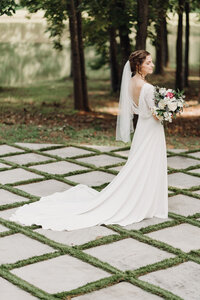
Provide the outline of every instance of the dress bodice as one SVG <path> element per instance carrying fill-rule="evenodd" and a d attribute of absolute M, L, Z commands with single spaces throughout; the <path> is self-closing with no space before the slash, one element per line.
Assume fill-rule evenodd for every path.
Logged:
<path fill-rule="evenodd" d="M 138 105 L 132 100 L 131 106 L 133 115 L 134 114 L 137 114 L 143 117 L 147 118 L 151 116 L 152 116 L 152 114 L 150 108 L 152 108 L 154 105 L 154 87 L 152 84 L 145 82 L 142 87 L 140 93 L 139 97 L 139 101 Z"/>

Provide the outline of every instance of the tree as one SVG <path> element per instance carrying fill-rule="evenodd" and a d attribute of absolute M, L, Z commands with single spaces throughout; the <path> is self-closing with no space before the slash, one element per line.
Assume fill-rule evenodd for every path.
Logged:
<path fill-rule="evenodd" d="M 17 6 L 14 0 L 1 0 L 0 3 L 0 16 L 5 14 L 9 16 L 12 16 L 15 12 L 16 6 Z"/>
<path fill-rule="evenodd" d="M 167 22 L 167 17 L 165 17 L 163 21 L 163 27 L 164 33 L 163 31 L 164 39 L 163 43 L 164 59 L 164 66 L 167 67 L 169 62 L 169 57 L 168 42 L 168 37 Z"/>
<path fill-rule="evenodd" d="M 87 12 L 88 16 L 84 24 L 84 33 L 87 43 L 87 45 L 94 46 L 98 56 L 93 63 L 89 64 L 94 68 L 101 68 L 103 65 L 110 64 L 111 88 L 114 93 L 119 89 L 122 69 L 130 54 L 132 47 L 129 35 L 133 24 L 133 0 L 110 0 L 112 1 L 102 0 L 97 1 L 91 0 L 83 0 L 83 5 L 82 3 L 83 10 Z"/>
<path fill-rule="evenodd" d="M 81 109 L 87 111 L 89 110 L 89 107 L 87 93 L 87 87 L 85 71 L 85 66 L 83 49 L 82 32 L 82 21 L 81 12 L 79 9 L 80 4 L 78 0 L 36 0 L 22 0 L 21 2 L 23 6 L 27 7 L 30 13 L 34 13 L 41 9 L 44 10 L 44 17 L 47 21 L 47 29 L 50 33 L 50 38 L 54 39 L 53 40 L 54 46 L 58 51 L 63 49 L 62 45 L 61 40 L 65 26 L 65 21 L 69 19 L 69 25 L 71 42 L 72 56 L 73 79 L 74 89 L 74 105 L 75 109 Z"/>
<path fill-rule="evenodd" d="M 164 72 L 164 67 L 166 59 L 167 54 L 168 55 L 167 34 L 167 26 L 166 22 L 167 10 L 169 5 L 168 1 L 163 2 L 162 0 L 151 0 L 150 13 L 150 20 L 154 25 L 155 33 L 151 33 L 152 40 L 152 44 L 155 46 L 156 50 L 156 54 L 155 71 L 156 74 L 163 74 Z"/>
<path fill-rule="evenodd" d="M 177 33 L 176 52 L 176 80 L 175 87 L 181 90 L 183 89 L 183 66 L 182 62 L 183 58 L 183 42 L 182 38 L 183 32 L 183 16 L 184 4 L 184 0 L 178 0 L 178 28 Z"/>
<path fill-rule="evenodd" d="M 184 62 L 185 60 L 184 67 L 184 86 L 188 87 L 189 85 L 188 81 L 189 71 L 189 36 L 190 32 L 189 27 L 190 27 L 189 22 L 189 18 L 190 6 L 188 1 L 186 1 L 185 4 L 185 10 L 186 20 L 185 37 L 185 53 Z"/>
<path fill-rule="evenodd" d="M 148 22 L 148 0 L 137 0 L 137 24 L 136 43 L 136 50 L 143 49 L 145 50 L 146 48 L 147 28 Z"/>
<path fill-rule="evenodd" d="M 85 68 L 84 54 L 82 34 L 82 23 L 81 12 L 79 9 L 79 0 L 70 0 L 67 5 L 67 9 L 69 18 L 69 24 L 71 40 L 72 63 L 73 75 L 74 83 L 75 109 L 83 110 L 88 111 L 90 110 L 88 103 L 87 85 L 86 81 Z"/>

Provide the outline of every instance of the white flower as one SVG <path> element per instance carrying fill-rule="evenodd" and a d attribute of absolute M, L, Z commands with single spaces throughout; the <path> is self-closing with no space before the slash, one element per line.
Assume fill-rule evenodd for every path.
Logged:
<path fill-rule="evenodd" d="M 168 89 L 167 88 L 166 93 L 170 92 L 171 94 L 173 91 L 173 89 Z"/>
<path fill-rule="evenodd" d="M 159 91 L 160 94 L 164 96 L 166 93 L 166 88 L 160 88 Z"/>
<path fill-rule="evenodd" d="M 177 108 L 177 102 L 169 102 L 168 105 L 169 110 L 171 111 L 175 111 Z"/>
<path fill-rule="evenodd" d="M 160 109 L 164 109 L 164 108 L 166 104 L 167 103 L 163 100 L 165 99 L 163 99 L 159 101 L 158 106 Z"/>
<path fill-rule="evenodd" d="M 179 107 L 183 107 L 183 103 L 180 101 L 179 100 L 177 104 L 178 106 Z"/>
<path fill-rule="evenodd" d="M 164 97 L 163 102 L 164 100 L 165 104 L 167 104 L 171 101 L 169 97 Z"/>
<path fill-rule="evenodd" d="M 168 112 L 164 112 L 164 118 L 168 118 L 169 116 Z"/>

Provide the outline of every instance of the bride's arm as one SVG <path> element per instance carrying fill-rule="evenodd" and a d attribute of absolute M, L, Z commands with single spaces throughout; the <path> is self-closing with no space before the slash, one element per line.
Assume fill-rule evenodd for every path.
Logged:
<path fill-rule="evenodd" d="M 153 117 L 154 119 L 159 121 L 159 120 L 153 113 Z"/>
<path fill-rule="evenodd" d="M 154 101 L 154 89 L 153 85 L 150 85 L 150 86 L 146 92 L 145 99 L 150 110 L 152 109 L 150 108 L 153 108 L 155 104 Z M 153 118 L 157 121 L 159 121 L 159 120 L 156 116 L 156 115 L 152 113 Z"/>

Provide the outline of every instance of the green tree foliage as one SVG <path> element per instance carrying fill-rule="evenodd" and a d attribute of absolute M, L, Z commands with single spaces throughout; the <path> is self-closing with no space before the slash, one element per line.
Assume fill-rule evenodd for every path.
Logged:
<path fill-rule="evenodd" d="M 12 16 L 15 12 L 16 6 L 17 6 L 14 0 L 0 0 L 0 16 L 5 14 L 9 16 Z"/>
<path fill-rule="evenodd" d="M 64 21 L 68 19 L 67 10 L 67 5 L 65 0 L 21 0 L 21 5 L 25 7 L 29 10 L 30 13 L 35 13 L 39 10 L 43 10 L 44 12 L 44 17 L 47 21 L 47 30 L 50 34 L 50 38 L 52 38 L 54 46 L 57 49 L 62 50 L 62 47 L 61 40 L 64 28 L 65 28 Z"/>
<path fill-rule="evenodd" d="M 124 36 L 131 33 L 134 21 L 134 6 L 133 8 L 134 1 L 130 0 L 110 0 L 112 1 L 102 0 L 97 1 L 89 0 L 83 0 L 81 6 L 82 10 L 87 11 L 87 18 L 84 19 L 84 34 L 86 45 L 93 46 L 95 47 L 96 53 L 100 56 L 97 60 L 92 62 L 91 65 L 94 68 L 99 68 L 110 61 L 109 52 L 109 36 L 110 28 L 114 27 L 116 31 L 116 37 L 118 48 L 118 60 L 120 61 L 122 58 L 122 53 L 120 50 L 120 31 L 122 36 Z"/>

